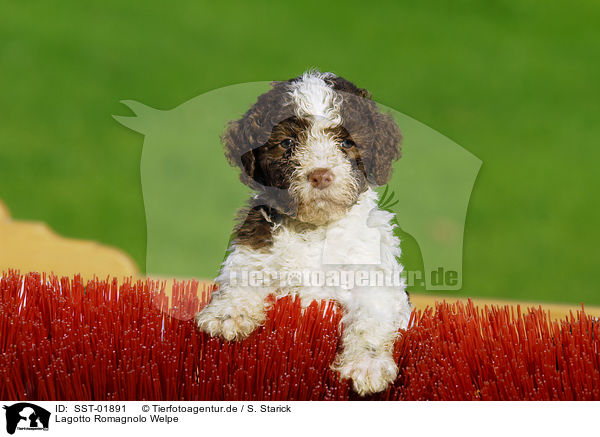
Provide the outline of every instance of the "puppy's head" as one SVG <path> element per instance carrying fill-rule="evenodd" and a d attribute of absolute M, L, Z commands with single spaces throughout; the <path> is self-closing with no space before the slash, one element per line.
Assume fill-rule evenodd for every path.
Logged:
<path fill-rule="evenodd" d="M 400 133 L 396 124 L 390 116 L 380 112 L 367 91 L 334 74 L 311 71 L 297 78 L 272 84 L 272 89 L 260 97 L 241 119 L 230 123 L 223 137 L 228 160 L 242 169 L 241 180 L 282 212 L 308 223 L 320 225 L 341 217 L 357 200 L 359 195 L 370 185 L 384 185 L 391 175 L 393 161 L 400 157 Z"/>

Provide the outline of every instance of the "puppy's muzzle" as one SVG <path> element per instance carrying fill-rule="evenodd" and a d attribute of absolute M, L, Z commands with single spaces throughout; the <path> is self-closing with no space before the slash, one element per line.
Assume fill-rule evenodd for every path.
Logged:
<path fill-rule="evenodd" d="M 318 189 L 325 189 L 333 183 L 335 176 L 331 170 L 326 168 L 317 168 L 308 175 L 308 179 L 312 186 Z"/>

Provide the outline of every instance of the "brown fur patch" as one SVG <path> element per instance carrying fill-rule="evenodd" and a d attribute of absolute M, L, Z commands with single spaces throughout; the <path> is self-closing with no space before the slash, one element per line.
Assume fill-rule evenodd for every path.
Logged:
<path fill-rule="evenodd" d="M 347 130 L 360 151 L 360 157 L 365 167 L 369 181 L 378 185 L 385 185 L 391 176 L 393 162 L 401 157 L 400 151 L 401 135 L 397 124 L 390 115 L 381 113 L 367 90 L 358 88 L 352 83 L 340 77 L 336 77 L 327 80 L 335 90 L 343 94 L 343 103 L 341 108 L 343 123 L 343 127 Z"/>
<path fill-rule="evenodd" d="M 285 120 L 293 116 L 293 108 L 290 103 L 290 99 L 288 95 L 288 82 L 272 82 L 272 89 L 258 97 L 257 102 L 238 120 L 229 123 L 225 132 L 222 137 L 226 156 L 230 164 L 238 166 L 243 170 L 240 176 L 243 183 L 255 189 L 260 189 L 260 185 L 255 182 L 254 177 L 257 167 L 254 153 L 248 153 L 265 145 L 271 136 L 273 128 Z"/>
<path fill-rule="evenodd" d="M 272 244 L 272 229 L 274 225 L 280 218 L 277 212 L 268 207 L 259 206 L 248 209 L 245 209 L 239 212 L 240 223 L 235 230 L 235 243 L 250 247 L 255 250 L 259 250 L 267 247 Z"/>
<path fill-rule="evenodd" d="M 292 159 L 293 152 L 296 145 L 305 139 L 305 132 L 308 127 L 308 121 L 296 118 L 295 116 L 282 121 L 273 127 L 267 143 L 245 154 L 252 153 L 254 169 L 252 176 L 253 180 L 266 187 L 273 187 L 281 189 L 285 189 L 289 188 L 290 178 L 296 164 Z M 282 145 L 288 143 L 286 148 Z"/>

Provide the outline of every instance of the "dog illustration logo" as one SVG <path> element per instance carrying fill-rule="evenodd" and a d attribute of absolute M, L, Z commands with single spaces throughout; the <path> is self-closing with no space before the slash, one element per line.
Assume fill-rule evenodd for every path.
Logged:
<path fill-rule="evenodd" d="M 248 189 L 238 181 L 238 174 L 230 168 L 219 141 L 225 126 L 246 111 L 257 98 L 271 88 L 271 82 L 256 82 L 229 86 L 208 92 L 169 110 L 159 110 L 134 101 L 122 101 L 136 116 L 114 116 L 117 122 L 145 136 L 140 166 L 147 229 L 146 270 L 147 274 L 189 277 L 214 277 L 227 249 L 231 228 L 224 226 L 198 226 L 200 216 L 207 223 L 230 222 L 239 206 L 248 201 Z M 396 214 L 396 228 L 405 248 L 409 237 L 414 249 L 403 249 L 407 271 L 419 271 L 414 283 L 426 290 L 460 290 L 462 286 L 463 240 L 465 219 L 472 189 L 482 163 L 478 158 L 442 134 L 410 117 L 378 103 L 380 110 L 391 115 L 403 132 L 403 158 L 394 163 L 394 170 L 386 188 L 388 195 L 395 194 L 386 209 Z M 377 240 L 373 240 L 367 259 L 359 259 L 360 264 L 377 264 L 380 259 Z M 325 247 L 325 264 L 337 264 L 343 252 L 340 248 Z M 276 188 L 263 185 L 262 190 L 270 190 L 270 198 L 278 200 Z M 361 227 L 363 232 L 372 233 L 370 222 Z"/>
<path fill-rule="evenodd" d="M 14 434 L 16 430 L 42 430 L 47 431 L 49 427 L 49 422 L 51 413 L 45 409 L 34 404 L 22 402 L 14 404 L 11 406 L 2 406 L 6 411 L 6 429 L 9 434 Z"/>

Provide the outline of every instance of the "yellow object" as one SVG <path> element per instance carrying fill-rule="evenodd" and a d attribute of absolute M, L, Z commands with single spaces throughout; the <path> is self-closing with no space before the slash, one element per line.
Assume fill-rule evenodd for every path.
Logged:
<path fill-rule="evenodd" d="M 19 221 L 11 219 L 8 209 L 0 202 L 0 274 L 10 268 L 19 270 L 23 273 L 34 271 L 41 272 L 54 273 L 59 276 L 71 276 L 75 274 L 81 274 L 83 278 L 88 279 L 96 276 L 102 279 L 108 276 L 115 276 L 119 278 L 137 275 L 138 270 L 134 262 L 127 254 L 120 250 L 96 242 L 66 238 L 58 235 L 45 224 L 38 222 Z"/>

